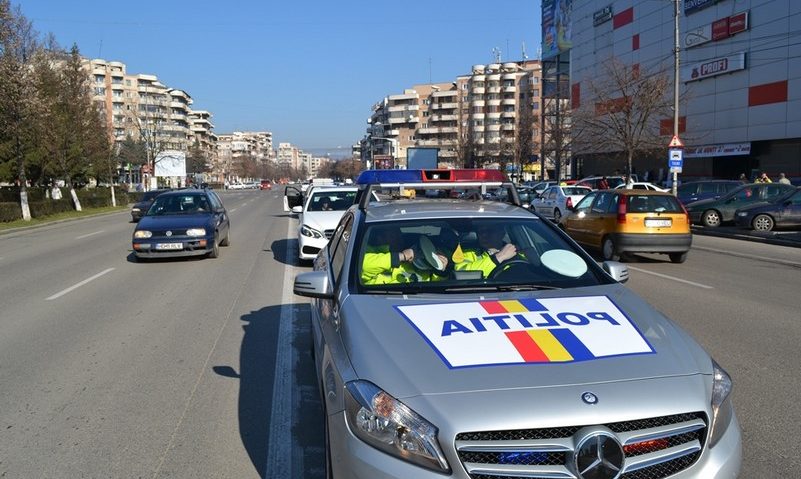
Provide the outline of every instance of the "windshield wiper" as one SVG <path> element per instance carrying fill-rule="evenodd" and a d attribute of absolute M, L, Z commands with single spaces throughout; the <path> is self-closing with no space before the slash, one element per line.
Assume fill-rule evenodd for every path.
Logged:
<path fill-rule="evenodd" d="M 470 292 L 493 291 L 525 291 L 548 290 L 561 289 L 560 287 L 548 285 L 526 284 L 519 284 L 515 285 L 485 285 L 463 286 L 448 287 L 443 289 L 446 292 Z"/>

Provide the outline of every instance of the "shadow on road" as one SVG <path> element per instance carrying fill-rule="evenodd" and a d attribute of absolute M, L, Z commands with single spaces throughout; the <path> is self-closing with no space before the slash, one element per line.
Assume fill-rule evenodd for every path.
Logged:
<path fill-rule="evenodd" d="M 240 379 L 238 413 L 240 437 L 249 457 L 260 477 L 270 477 L 266 462 L 270 439 L 273 390 L 275 376 L 278 331 L 282 305 L 264 307 L 242 317 L 244 334 L 240 354 L 239 374 L 232 366 L 214 366 L 213 370 L 218 375 Z M 309 320 L 309 308 L 307 304 L 288 305 L 295 309 L 291 348 L 294 361 L 294 373 L 291 386 L 292 435 L 293 476 L 307 478 L 322 477 L 324 469 L 324 429 L 322 407 L 320 401 L 313 361 L 311 355 L 311 336 Z M 287 438 L 271 438 L 277 440 L 287 440 Z"/>
<path fill-rule="evenodd" d="M 289 239 L 281 239 L 273 241 L 270 247 L 270 250 L 273 254 L 273 259 L 279 263 L 286 264 L 293 266 L 297 264 L 297 256 L 288 257 L 287 251 L 291 248 L 293 252 L 298 252 L 298 240 L 294 237 Z"/>

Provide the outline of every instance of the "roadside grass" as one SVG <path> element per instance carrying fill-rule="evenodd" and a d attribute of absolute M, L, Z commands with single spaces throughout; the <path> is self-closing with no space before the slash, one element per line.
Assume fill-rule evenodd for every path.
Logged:
<path fill-rule="evenodd" d="M 18 228 L 44 225 L 63 220 L 72 219 L 96 215 L 106 213 L 121 211 L 128 209 L 128 205 L 120 205 L 116 207 L 83 208 L 83 211 L 70 211 L 42 217 L 32 218 L 30 221 L 18 220 L 0 223 L 0 231 L 12 230 Z"/>

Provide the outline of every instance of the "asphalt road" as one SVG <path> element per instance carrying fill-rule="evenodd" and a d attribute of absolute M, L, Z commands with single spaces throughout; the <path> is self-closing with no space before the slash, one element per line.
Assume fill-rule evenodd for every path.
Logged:
<path fill-rule="evenodd" d="M 0 477 L 109 477 L 322 478 L 324 433 L 311 357 L 307 302 L 290 294 L 293 275 L 309 268 L 296 266 L 295 220 L 283 214 L 279 192 L 241 191 L 221 194 L 232 220 L 231 247 L 223 248 L 219 259 L 184 259 L 141 264 L 131 261 L 130 236 L 134 226 L 124 212 L 0 235 Z M 698 236 L 686 264 L 674 265 L 661 256 L 642 255 L 632 264 L 628 286 L 689 331 L 733 377 L 735 405 L 743 427 L 745 460 L 742 477 L 801 477 L 801 463 L 794 449 L 799 427 L 801 386 L 795 375 L 801 367 L 798 351 L 801 317 L 798 306 L 801 281 L 801 249 Z"/>

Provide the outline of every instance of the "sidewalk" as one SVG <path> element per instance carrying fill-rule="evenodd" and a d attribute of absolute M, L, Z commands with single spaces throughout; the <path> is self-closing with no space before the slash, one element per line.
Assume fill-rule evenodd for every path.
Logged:
<path fill-rule="evenodd" d="M 765 232 L 758 232 L 734 226 L 724 226 L 713 228 L 703 227 L 705 226 L 692 225 L 692 234 L 728 238 L 784 246 L 801 248 L 801 231 L 795 230 L 785 230 Z"/>

